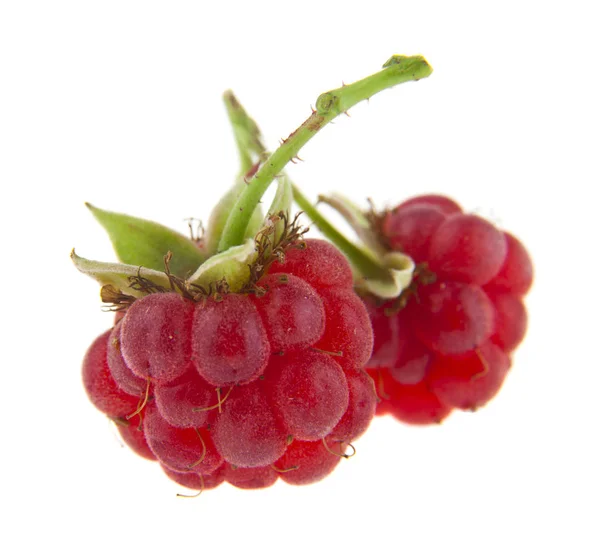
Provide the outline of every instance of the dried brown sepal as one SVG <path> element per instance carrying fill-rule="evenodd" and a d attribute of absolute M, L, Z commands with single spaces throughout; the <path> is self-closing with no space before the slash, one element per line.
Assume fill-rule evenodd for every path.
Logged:
<path fill-rule="evenodd" d="M 162 286 L 141 274 L 142 267 L 139 267 L 137 275 L 129 277 L 129 288 L 140 292 L 144 295 L 169 292 L 176 292 L 185 298 L 194 302 L 203 302 L 212 297 L 217 301 L 230 292 L 229 285 L 225 278 L 210 284 L 208 288 L 193 283 L 189 283 L 184 279 L 173 274 L 170 270 L 170 264 L 173 254 L 169 251 L 164 258 L 164 272 L 169 282 L 169 287 Z M 126 311 L 138 298 L 128 295 L 111 285 L 104 285 L 101 289 L 101 297 L 103 302 L 109 304 L 106 309 L 112 311 Z"/>
<path fill-rule="evenodd" d="M 386 217 L 391 211 L 387 208 L 380 212 L 376 208 L 374 203 L 370 197 L 367 201 L 369 205 L 369 209 L 363 213 L 370 226 L 370 230 L 374 233 L 380 245 L 386 249 L 386 251 L 391 251 L 392 249 L 389 244 L 389 241 L 387 237 L 383 232 L 383 224 Z"/>
<path fill-rule="evenodd" d="M 250 266 L 250 278 L 246 285 L 242 288 L 241 293 L 252 293 L 259 296 L 265 295 L 265 290 L 258 286 L 258 282 L 273 262 L 284 262 L 286 250 L 292 247 L 303 248 L 304 244 L 301 238 L 309 229 L 299 224 L 299 218 L 302 213 L 297 213 L 291 222 L 285 212 L 281 211 L 277 214 L 270 216 L 266 226 L 258 232 L 255 238 L 257 255 L 256 259 Z M 279 224 L 283 220 L 283 227 L 280 235 L 276 236 Z"/>
<path fill-rule="evenodd" d="M 101 287 L 100 295 L 102 302 L 108 305 L 103 308 L 107 311 L 125 311 L 136 299 L 135 297 L 124 293 L 112 285 L 108 284 Z"/>

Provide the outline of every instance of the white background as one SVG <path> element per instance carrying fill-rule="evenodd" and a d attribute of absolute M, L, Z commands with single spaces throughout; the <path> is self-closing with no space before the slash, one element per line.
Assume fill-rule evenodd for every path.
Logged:
<path fill-rule="evenodd" d="M 0 152 L 3 314 L 0 399 L 2 416 L 1 487 L 6 500 L 0 532 L 3 541 L 266 541 L 405 541 L 410 542 L 599 541 L 598 352 L 598 150 L 599 146 L 598 21 L 591 1 L 415 2 L 228 2 L 3 1 L 0 8 Z M 304 488 L 280 484 L 263 491 L 242 491 L 225 485 L 192 501 L 174 497 L 180 489 L 153 464 L 123 449 L 106 419 L 89 404 L 80 381 L 80 362 L 89 343 L 110 325 L 111 317 L 101 311 L 97 285 L 75 271 L 68 258 L 72 246 L 85 258 L 112 260 L 111 245 L 82 202 L 155 220 L 185 232 L 184 217 L 205 217 L 237 171 L 236 149 L 221 101 L 221 91 L 231 87 L 261 126 L 271 149 L 307 117 L 319 93 L 373 73 L 392 54 L 424 54 L 435 69 L 431 78 L 386 91 L 326 128 L 300 153 L 305 161 L 287 170 L 310 197 L 336 189 L 362 203 L 369 195 L 381 206 L 427 191 L 444 192 L 519 236 L 532 251 L 537 281 L 527 300 L 531 322 L 528 336 L 514 358 L 514 367 L 500 395 L 479 413 L 455 413 L 441 427 L 417 428 L 380 418 L 356 444 L 359 453 L 323 482 Z"/>

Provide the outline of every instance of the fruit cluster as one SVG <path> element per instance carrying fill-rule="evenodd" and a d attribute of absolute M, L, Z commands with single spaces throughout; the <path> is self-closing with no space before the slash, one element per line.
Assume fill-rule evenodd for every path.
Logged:
<path fill-rule="evenodd" d="M 363 369 L 372 351 L 372 333 L 367 311 L 353 289 L 352 271 L 343 255 L 328 242 L 310 239 L 291 246 L 269 266 L 249 292 L 216 294 L 189 299 L 180 292 L 153 292 L 133 302 L 112 329 L 99 337 L 88 351 L 83 368 L 83 380 L 90 399 L 97 408 L 116 421 L 124 441 L 142 457 L 158 460 L 169 477 L 191 488 L 211 488 L 224 480 L 242 488 L 270 487 L 278 477 L 292 484 L 314 483 L 332 471 L 345 453 L 346 447 L 366 430 L 374 414 L 377 399 L 372 381 Z"/>
<path fill-rule="evenodd" d="M 71 255 L 76 267 L 102 284 L 101 299 L 118 313 L 113 327 L 94 341 L 83 361 L 83 383 L 93 405 L 115 422 L 124 442 L 140 456 L 157 462 L 171 479 L 191 489 L 212 489 L 225 481 L 241 489 L 266 488 L 278 479 L 297 485 L 317 482 L 332 472 L 377 414 L 391 413 L 401 421 L 423 424 L 442 421 L 454 408 L 476 410 L 498 391 L 510 367 L 510 354 L 524 336 L 527 316 L 522 300 L 532 282 L 531 262 L 520 241 L 477 216 L 466 214 L 452 199 L 432 195 L 416 197 L 383 214 L 364 213 L 340 195 L 320 198 L 343 214 L 365 245 L 353 244 L 315 208 L 282 170 L 321 128 L 355 104 L 388 87 L 429 76 L 431 68 L 423 57 L 392 56 L 377 74 L 319 95 L 311 115 L 270 156 L 262 143 L 258 128 L 230 91 L 223 95 L 241 158 L 241 173 L 210 214 L 207 233 L 189 238 L 153 222 L 88 206 L 111 237 L 119 263 L 104 263 Z M 292 199 L 332 242 L 301 238 L 306 231 L 290 220 Z M 261 199 L 275 178 L 278 186 L 268 213 L 261 212 Z"/>
<path fill-rule="evenodd" d="M 490 400 L 500 388 L 510 368 L 510 354 L 524 338 L 527 321 L 526 310 L 522 299 L 532 284 L 532 264 L 522 244 L 513 235 L 501 231 L 483 218 L 463 212 L 458 204 L 444 196 L 426 195 L 409 199 L 377 218 L 377 230 L 382 242 L 390 249 L 408 254 L 417 263 L 411 284 L 394 303 L 367 299 L 375 336 L 373 356 L 366 367 L 376 383 L 380 399 L 377 414 L 389 413 L 401 421 L 418 424 L 441 422 L 453 409 L 476 410 Z"/>

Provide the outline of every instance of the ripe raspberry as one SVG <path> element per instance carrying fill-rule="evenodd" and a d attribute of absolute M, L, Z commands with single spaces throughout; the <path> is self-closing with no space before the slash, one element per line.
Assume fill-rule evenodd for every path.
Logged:
<path fill-rule="evenodd" d="M 389 413 L 405 422 L 423 424 L 441 421 L 454 408 L 473 410 L 482 406 L 497 393 L 510 367 L 509 353 L 523 340 L 527 323 L 527 314 L 521 298 L 530 288 L 532 280 L 532 265 L 526 250 L 514 236 L 497 230 L 492 224 L 476 216 L 465 214 L 455 202 L 439 195 L 425 195 L 408 200 L 383 216 L 380 226 L 383 245 L 405 252 L 418 263 L 413 282 L 397 302 L 383 304 L 371 299 L 365 300 L 374 329 L 375 355 L 367 365 L 382 400 L 377 407 L 377 414 Z"/>
<path fill-rule="evenodd" d="M 278 477 L 274 463 L 282 458 L 292 443 L 316 442 L 317 457 L 319 464 L 287 478 L 296 481 L 316 480 L 332 470 L 340 459 L 335 449 L 363 434 L 374 414 L 376 398 L 371 380 L 362 368 L 371 355 L 373 339 L 368 313 L 352 287 L 352 275 L 347 261 L 329 243 L 307 239 L 301 246 L 289 248 L 280 259 L 263 268 L 253 288 L 237 293 L 225 292 L 192 300 L 188 292 L 165 292 L 153 290 L 128 306 L 124 317 L 102 338 L 99 355 L 114 390 L 111 396 L 129 400 L 109 412 L 123 419 L 135 413 L 144 421 L 141 430 L 129 425 L 122 431 L 125 441 L 140 455 L 157 459 L 172 478 L 194 489 L 202 485 L 195 473 L 207 478 L 226 464 L 223 477 L 239 488 L 260 488 L 272 485 Z M 330 272 L 328 277 L 321 277 L 322 267 Z M 305 450 L 299 444 L 291 450 Z"/>

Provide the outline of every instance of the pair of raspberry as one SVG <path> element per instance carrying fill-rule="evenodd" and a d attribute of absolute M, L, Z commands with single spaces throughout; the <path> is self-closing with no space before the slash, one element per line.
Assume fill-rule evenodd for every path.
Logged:
<path fill-rule="evenodd" d="M 88 395 L 97 408 L 115 421 L 124 441 L 142 457 L 159 461 L 168 476 L 190 488 L 211 488 L 225 481 L 242 488 L 267 488 L 279 478 L 291 484 L 307 484 L 321 479 L 333 470 L 351 442 L 364 433 L 374 414 L 377 399 L 372 381 L 363 369 L 371 354 L 373 337 L 368 315 L 359 297 L 354 293 L 352 272 L 345 258 L 329 243 L 319 240 L 308 240 L 288 248 L 280 261 L 273 261 L 252 292 L 206 296 L 193 301 L 175 292 L 154 292 L 130 304 L 123 318 L 94 342 L 84 359 L 83 378 Z"/>
<path fill-rule="evenodd" d="M 381 400 L 377 409 L 378 414 L 390 414 L 404 422 L 419 424 L 440 422 L 454 409 L 475 410 L 486 404 L 499 390 L 510 368 L 510 354 L 524 338 L 528 317 L 522 300 L 532 284 L 532 264 L 527 252 L 519 240 L 476 215 L 464 213 L 457 203 L 443 196 L 425 195 L 409 199 L 379 218 L 379 236 L 390 249 L 407 253 L 417 264 L 412 283 L 395 303 L 368 300 L 376 344 L 367 368 L 376 383 Z"/>

